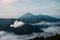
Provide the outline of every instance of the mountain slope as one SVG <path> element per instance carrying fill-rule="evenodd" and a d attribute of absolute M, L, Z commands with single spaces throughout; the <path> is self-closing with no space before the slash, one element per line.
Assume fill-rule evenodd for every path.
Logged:
<path fill-rule="evenodd" d="M 31 23 L 35 22 L 46 21 L 51 21 L 49 22 L 56 21 L 58 19 L 47 15 L 34 15 L 31 13 L 27 13 L 22 16 L 17 19 L 19 19 L 25 22 L 33 22 Z"/>
<path fill-rule="evenodd" d="M 33 17 L 31 16 L 35 16 L 34 15 L 28 12 L 29 13 L 27 13 L 20 17 L 20 19 L 27 19 Z"/>
<path fill-rule="evenodd" d="M 15 34 L 30 34 L 35 32 L 35 33 L 39 32 L 43 32 L 44 31 L 32 25 L 26 24 L 21 27 L 19 27 L 15 28 L 15 32 L 14 30 Z"/>

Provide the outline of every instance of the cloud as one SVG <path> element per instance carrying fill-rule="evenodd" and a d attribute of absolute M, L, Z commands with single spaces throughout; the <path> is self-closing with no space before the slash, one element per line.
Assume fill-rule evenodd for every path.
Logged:
<path fill-rule="evenodd" d="M 47 5 L 41 6 L 37 6 L 37 10 L 36 8 L 35 13 L 41 14 L 40 13 L 42 14 L 51 15 L 53 15 L 51 16 L 55 15 L 53 16 L 60 15 L 60 11 L 59 13 L 60 8 L 60 4 L 58 3 L 53 2 Z"/>
<path fill-rule="evenodd" d="M 22 1 L 28 2 L 31 0 L 24 0 Z"/>
<path fill-rule="evenodd" d="M 30 12 L 34 14 L 40 14 L 53 15 L 51 16 L 56 15 L 54 16 L 59 15 L 60 15 L 60 10 L 59 12 L 60 8 L 60 3 L 57 2 L 53 0 L 54 1 L 50 0 L 0 0 L 0 17 L 2 17 L 6 18 L 6 17 L 10 18 L 11 17 L 16 18 L 21 16 L 27 12 Z M 7 4 L 8 4 L 8 5 L 7 6 Z"/>
<path fill-rule="evenodd" d="M 53 27 L 49 27 L 45 29 L 42 29 L 46 32 L 57 33 L 59 33 L 60 35 L 60 30 L 59 32 L 60 28 L 60 27 L 56 26 L 51 26 Z"/>
<path fill-rule="evenodd" d="M 35 13 L 40 14 L 53 15 L 51 16 L 56 15 L 60 15 L 59 13 L 60 13 L 59 11 L 57 14 L 57 10 L 60 9 L 60 5 L 59 7 L 60 4 L 54 2 L 52 3 L 51 3 L 47 5 L 43 5 L 41 6 L 37 5 L 27 6 L 28 5 L 22 6 L 7 6 L 5 5 L 1 7 L 0 12 L 1 13 L 3 14 L 0 14 L 0 17 L 9 17 L 7 18 L 11 17 L 15 18 L 13 17 L 19 17 L 26 13 L 27 12 L 32 12 L 33 14 L 37 14 Z"/>
<path fill-rule="evenodd" d="M 3 4 L 9 4 L 17 0 L 0 0 L 0 3 Z"/>

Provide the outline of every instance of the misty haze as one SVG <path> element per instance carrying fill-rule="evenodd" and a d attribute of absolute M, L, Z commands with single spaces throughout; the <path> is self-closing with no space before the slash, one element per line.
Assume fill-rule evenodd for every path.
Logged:
<path fill-rule="evenodd" d="M 43 39 L 48 40 L 60 40 L 60 0 L 0 0 L 0 40 L 45 40 Z"/>

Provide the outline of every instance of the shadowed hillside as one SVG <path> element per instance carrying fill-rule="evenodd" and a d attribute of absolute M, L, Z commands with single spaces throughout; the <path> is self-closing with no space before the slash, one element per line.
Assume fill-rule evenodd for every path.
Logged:
<path fill-rule="evenodd" d="M 44 38 L 45 37 L 37 37 L 29 40 L 60 40 L 60 34 L 56 34 L 56 35 Z"/>

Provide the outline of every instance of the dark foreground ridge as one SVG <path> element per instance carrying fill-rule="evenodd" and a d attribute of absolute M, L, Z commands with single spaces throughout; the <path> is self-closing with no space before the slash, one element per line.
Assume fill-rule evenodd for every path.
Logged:
<path fill-rule="evenodd" d="M 56 34 L 56 35 L 44 38 L 45 37 L 37 37 L 29 40 L 60 40 L 60 34 Z"/>

